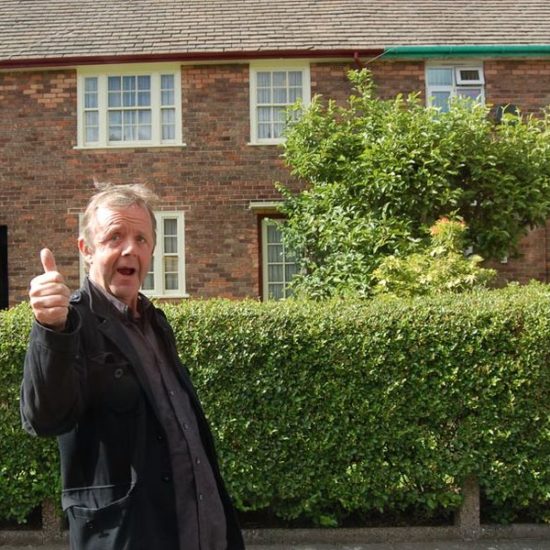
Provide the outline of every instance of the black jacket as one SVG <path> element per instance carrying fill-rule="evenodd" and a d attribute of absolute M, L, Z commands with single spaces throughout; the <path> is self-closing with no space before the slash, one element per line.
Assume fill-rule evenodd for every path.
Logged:
<path fill-rule="evenodd" d="M 99 301 L 94 301 L 87 280 L 82 289 L 72 296 L 67 330 L 62 333 L 52 331 L 34 322 L 26 356 L 21 394 L 21 413 L 24 428 L 34 435 L 57 436 L 60 450 L 62 485 L 62 505 L 69 519 L 71 546 L 74 550 L 166 550 L 179 549 L 173 489 L 170 480 L 170 460 L 163 428 L 159 423 L 142 364 L 125 334 L 120 321 Z M 241 550 L 244 545 L 233 507 L 219 472 L 212 436 L 187 371 L 179 360 L 172 330 L 161 310 L 155 308 L 154 321 L 175 364 L 180 382 L 188 392 L 196 414 L 202 441 L 216 477 L 227 520 L 228 550 Z"/>

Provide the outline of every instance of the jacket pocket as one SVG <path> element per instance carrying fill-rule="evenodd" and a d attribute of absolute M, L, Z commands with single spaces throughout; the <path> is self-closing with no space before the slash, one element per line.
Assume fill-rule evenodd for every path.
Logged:
<path fill-rule="evenodd" d="M 136 527 L 134 513 L 134 502 L 135 484 L 125 484 L 82 488 L 63 491 L 62 502 L 68 518 L 70 531 L 70 542 L 72 550 L 134 550 L 137 546 L 133 543 Z"/>
<path fill-rule="evenodd" d="M 103 353 L 88 359 L 89 376 L 94 395 L 94 403 L 111 411 L 116 414 L 123 414 L 135 412 L 141 393 L 141 389 L 130 364 L 111 353 Z"/>

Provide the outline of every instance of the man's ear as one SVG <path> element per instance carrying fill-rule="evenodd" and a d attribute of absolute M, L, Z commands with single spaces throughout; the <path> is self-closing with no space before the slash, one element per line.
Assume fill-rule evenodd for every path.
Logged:
<path fill-rule="evenodd" d="M 81 254 L 86 264 L 89 265 L 92 263 L 93 250 L 91 248 L 85 241 L 84 237 L 79 237 L 78 240 L 78 247 Z"/>

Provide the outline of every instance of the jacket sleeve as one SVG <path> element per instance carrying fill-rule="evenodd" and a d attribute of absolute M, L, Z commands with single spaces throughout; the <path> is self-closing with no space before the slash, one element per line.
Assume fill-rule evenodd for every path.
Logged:
<path fill-rule="evenodd" d="M 79 347 L 81 323 L 79 314 L 74 308 L 70 308 L 67 331 L 57 332 L 44 327 L 35 321 L 31 330 L 30 339 L 25 358 L 23 380 L 21 387 L 20 406 L 23 428 L 33 435 L 50 436 L 62 434 L 72 429 L 76 423 L 83 407 L 82 383 L 83 371 L 82 359 L 79 355 Z"/>

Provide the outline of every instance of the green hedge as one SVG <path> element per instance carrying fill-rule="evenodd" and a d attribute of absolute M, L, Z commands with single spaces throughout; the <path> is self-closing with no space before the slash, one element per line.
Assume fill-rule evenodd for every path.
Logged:
<path fill-rule="evenodd" d="M 550 492 L 550 368 L 550 293 L 542 284 L 435 299 L 397 300 L 268 303 L 222 301 L 190 301 L 174 306 L 163 306 L 176 332 L 181 357 L 189 367 L 216 436 L 224 476 L 240 510 L 268 510 L 283 518 L 307 517 L 328 526 L 349 515 L 416 510 L 428 515 L 459 507 L 461 481 L 473 472 L 478 478 L 495 520 L 511 521 L 523 516 L 535 521 L 550 521 L 548 507 Z M 1 455 L 0 516 L 22 518 L 32 506 L 55 491 L 55 447 L 25 435 L 18 425 L 18 389 L 30 312 L 24 305 L 0 315 L 0 355 L 2 422 L 0 429 Z"/>

